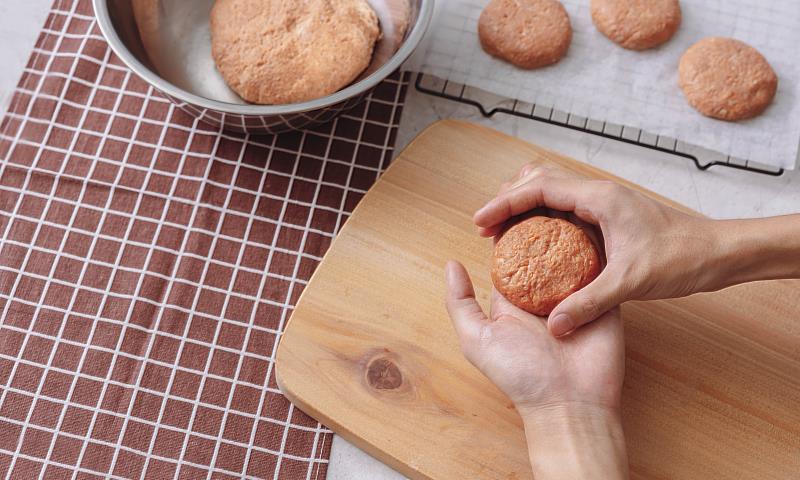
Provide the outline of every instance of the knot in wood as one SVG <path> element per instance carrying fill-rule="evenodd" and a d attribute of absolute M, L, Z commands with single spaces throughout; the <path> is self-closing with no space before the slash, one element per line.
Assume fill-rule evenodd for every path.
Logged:
<path fill-rule="evenodd" d="M 403 382 L 403 377 L 401 371 L 394 362 L 386 358 L 378 358 L 373 360 L 368 364 L 366 373 L 367 379 L 367 383 L 373 388 L 380 390 L 393 390 L 399 388 Z"/>

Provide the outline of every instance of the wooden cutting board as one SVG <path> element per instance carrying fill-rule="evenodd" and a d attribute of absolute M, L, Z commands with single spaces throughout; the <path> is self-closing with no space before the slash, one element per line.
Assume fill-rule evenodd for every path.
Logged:
<path fill-rule="evenodd" d="M 664 201 L 661 197 L 602 171 L 484 127 L 456 121 L 442 121 L 428 128 L 403 152 L 358 205 L 304 291 L 278 348 L 277 365 L 279 384 L 290 400 L 341 436 L 413 479 L 531 479 L 521 421 L 509 400 L 463 358 L 444 306 L 443 266 L 450 257 L 461 260 L 472 274 L 481 303 L 486 307 L 490 283 L 488 269 L 491 241 L 477 237 L 470 215 L 526 162 L 554 164 L 588 176 L 615 180 Z M 678 300 L 624 304 L 627 351 L 623 414 L 632 478 L 663 479 L 800 479 L 800 283 L 784 281 L 756 283 Z"/>

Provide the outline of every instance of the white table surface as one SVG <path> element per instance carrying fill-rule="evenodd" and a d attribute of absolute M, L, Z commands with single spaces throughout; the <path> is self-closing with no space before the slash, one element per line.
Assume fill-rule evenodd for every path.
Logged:
<path fill-rule="evenodd" d="M 397 148 L 401 148 L 433 121 L 444 118 L 466 119 L 484 124 L 607 170 L 715 218 L 729 218 L 786 214 L 800 211 L 800 172 L 788 172 L 777 178 L 717 167 L 705 172 L 698 171 L 688 160 L 561 128 L 501 115 L 491 119 L 483 119 L 474 108 L 421 94 L 410 87 L 398 135 Z M 50 6 L 52 0 L 0 1 L 0 109 L 4 112 Z M 333 441 L 328 480 L 370 479 L 381 480 L 395 480 L 403 477 L 337 436 Z"/>

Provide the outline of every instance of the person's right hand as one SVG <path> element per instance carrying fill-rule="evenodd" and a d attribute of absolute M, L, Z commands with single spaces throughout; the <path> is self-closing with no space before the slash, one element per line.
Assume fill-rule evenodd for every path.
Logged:
<path fill-rule="evenodd" d="M 490 237 L 499 234 L 506 220 L 535 208 L 542 207 L 573 213 L 579 218 L 601 228 L 607 261 L 606 267 L 595 280 L 560 303 L 549 316 L 548 327 L 552 335 L 561 336 L 595 319 L 608 310 L 628 300 L 672 298 L 720 288 L 718 262 L 721 257 L 718 250 L 722 248 L 713 221 L 688 215 L 613 182 L 592 180 L 571 176 L 564 171 L 530 166 L 523 167 L 516 182 L 505 184 L 497 196 L 475 213 L 474 220 L 482 236 Z"/>

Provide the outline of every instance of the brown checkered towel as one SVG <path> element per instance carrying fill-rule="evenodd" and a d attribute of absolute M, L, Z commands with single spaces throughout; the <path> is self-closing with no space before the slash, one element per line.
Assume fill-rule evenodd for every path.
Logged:
<path fill-rule="evenodd" d="M 397 75 L 384 82 L 364 104 L 323 128 L 275 136 L 247 136 L 222 133 L 189 117 L 125 68 L 101 38 L 89 0 L 56 0 L 0 129 L 0 417 L 0 476 L 59 478 L 324 478 L 332 433 L 288 403 L 276 387 L 273 361 L 277 340 L 300 293 L 341 224 L 390 159 L 407 81 Z"/>

